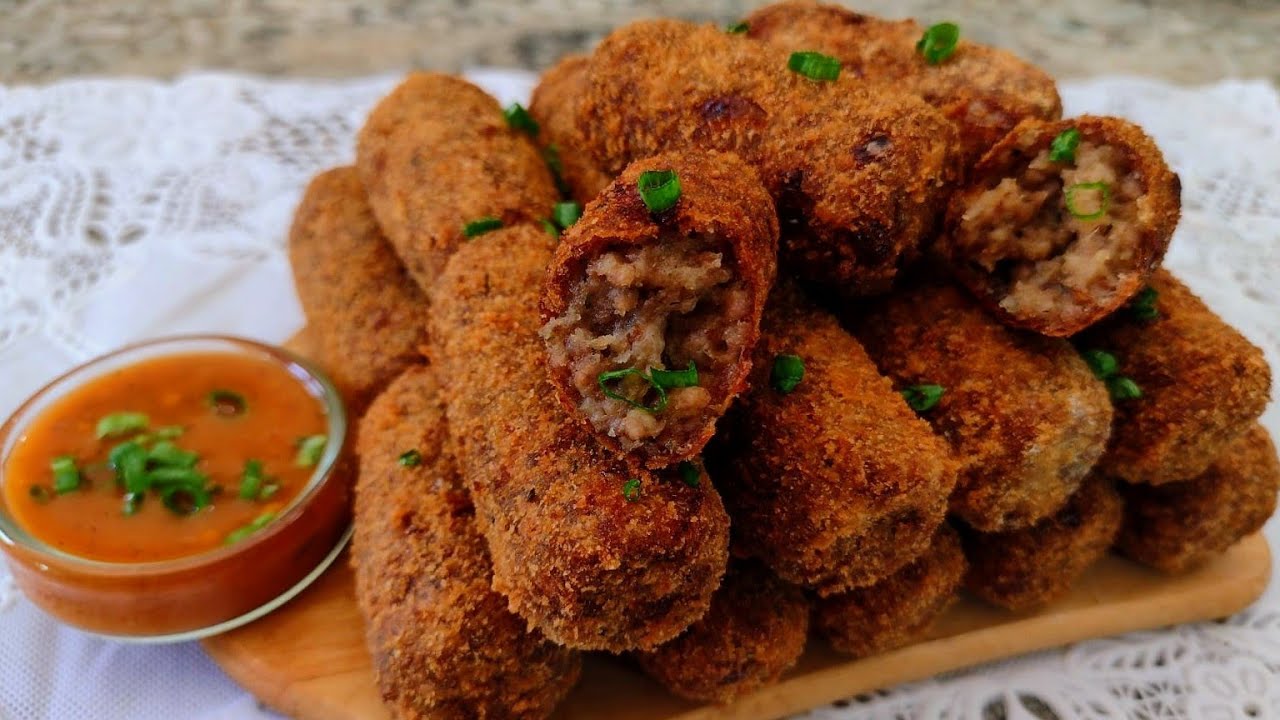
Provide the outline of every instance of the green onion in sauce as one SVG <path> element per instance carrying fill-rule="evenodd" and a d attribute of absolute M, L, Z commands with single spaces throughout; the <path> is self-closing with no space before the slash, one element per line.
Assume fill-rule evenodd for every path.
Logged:
<path fill-rule="evenodd" d="M 260 495 L 264 479 L 262 462 L 255 459 L 250 459 L 245 462 L 241 475 L 238 493 L 238 498 L 245 500 L 257 500 Z"/>
<path fill-rule="evenodd" d="M 294 463 L 301 467 L 312 467 L 319 463 L 327 442 L 327 436 L 320 434 L 299 438 L 297 452 Z"/>
<path fill-rule="evenodd" d="M 261 530 L 276 518 L 276 513 L 268 511 L 258 516 L 248 524 L 228 534 L 225 540 L 225 544 L 233 544 L 241 541 Z"/>
<path fill-rule="evenodd" d="M 150 420 L 146 414 L 138 412 L 120 412 L 110 414 L 101 418 L 95 428 L 98 439 L 120 437 L 147 429 Z"/>
<path fill-rule="evenodd" d="M 56 494 L 63 494 L 77 490 L 81 487 L 81 475 L 73 457 L 64 455 L 54 458 L 50 464 L 53 475 L 53 489 Z"/>
<path fill-rule="evenodd" d="M 247 411 L 247 403 L 243 395 L 234 391 L 223 389 L 215 389 L 208 394 L 207 401 L 214 414 L 221 417 L 234 417 L 242 415 Z"/>

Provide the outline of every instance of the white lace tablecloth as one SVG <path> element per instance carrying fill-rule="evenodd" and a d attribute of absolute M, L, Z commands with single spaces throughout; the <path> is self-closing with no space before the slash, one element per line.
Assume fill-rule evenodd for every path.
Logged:
<path fill-rule="evenodd" d="M 40 88 L 0 88 L 0 417 L 45 381 L 75 363 L 129 341 L 175 332 L 220 331 L 281 342 L 302 323 L 284 252 L 286 228 L 300 191 L 316 170 L 352 160 L 352 137 L 371 105 L 395 84 L 391 75 L 348 82 L 283 82 L 203 73 L 169 83 L 135 80 L 75 80 Z M 865 696 L 813 713 L 812 718 L 1040 719 L 1117 718 L 1280 718 L 1280 592 L 1271 591 L 1250 610 L 1227 620 L 1087 642 Z M 1183 181 L 1184 217 L 1167 262 L 1220 313 L 1265 349 L 1273 368 L 1280 366 L 1280 97 L 1263 82 L 1233 82 L 1189 90 L 1134 78 L 1103 78 L 1062 87 L 1068 113 L 1096 112 L 1132 117 L 1156 137 Z M 0 566 L 0 720 L 230 719 L 274 717 L 228 680 L 195 644 L 145 648 L 103 641 L 57 625 L 22 598 Z M 526 97 L 533 79 L 523 72 L 477 71 L 471 75 L 505 102 Z M 1274 402 L 1263 421 L 1280 438 L 1280 412 Z M 1267 531 L 1273 547 L 1280 547 L 1280 525 L 1272 521 Z"/>

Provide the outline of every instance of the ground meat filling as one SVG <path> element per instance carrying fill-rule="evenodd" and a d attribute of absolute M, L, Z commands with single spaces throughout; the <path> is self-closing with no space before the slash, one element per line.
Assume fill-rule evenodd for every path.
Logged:
<path fill-rule="evenodd" d="M 1054 312 L 1069 320 L 1111 300 L 1123 276 L 1130 269 L 1142 230 L 1137 221 L 1137 201 L 1143 194 L 1143 181 L 1122 149 L 1085 140 L 1077 147 L 1074 164 L 1051 162 L 1045 149 L 1016 177 L 1005 177 L 977 197 L 963 213 L 955 241 L 956 249 L 971 262 L 994 275 L 1005 289 L 1000 306 L 1012 315 L 1025 317 Z"/>
<path fill-rule="evenodd" d="M 700 429 L 725 392 L 725 373 L 740 361 L 749 331 L 750 298 L 718 243 L 709 238 L 677 237 L 656 244 L 607 251 L 590 261 L 565 313 L 548 321 L 542 332 L 548 341 L 549 361 L 556 367 L 569 367 L 573 385 L 580 397 L 579 407 L 596 429 L 618 439 L 625 451 L 662 436 L 678 443 L 681 436 Z M 653 370 L 686 370 L 691 360 L 697 366 L 698 386 L 667 389 L 666 408 L 655 410 L 660 397 L 647 379 Z M 630 368 L 639 372 L 607 383 L 611 390 L 643 408 L 605 395 L 598 382 L 600 374 Z"/>

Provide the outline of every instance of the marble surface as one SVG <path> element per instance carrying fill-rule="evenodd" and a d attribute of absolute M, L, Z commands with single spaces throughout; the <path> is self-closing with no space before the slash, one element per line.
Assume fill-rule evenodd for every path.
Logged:
<path fill-rule="evenodd" d="M 476 64 L 543 68 L 564 52 L 586 49 L 613 26 L 641 17 L 669 15 L 726 22 L 763 3 L 758 0 L 513 0 L 359 0 L 350 3 L 321 0 L 0 0 L 0 83 L 43 83 L 74 75 L 136 75 L 164 77 L 195 69 L 225 69 L 274 75 L 342 77 L 415 67 L 455 70 Z M 1261 77 L 1280 82 L 1280 3 L 1269 0 L 1075 0 L 1066 3 L 1025 0 L 857 0 L 857 8 L 878 14 L 959 21 L 966 36 L 1012 49 L 1063 78 L 1119 73 L 1148 75 L 1183 83 L 1202 83 L 1229 77 Z"/>

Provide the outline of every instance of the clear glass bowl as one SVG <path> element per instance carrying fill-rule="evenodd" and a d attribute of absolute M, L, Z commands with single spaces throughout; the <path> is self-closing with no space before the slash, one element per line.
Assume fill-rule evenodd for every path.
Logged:
<path fill-rule="evenodd" d="M 0 484 L 10 481 L 3 473 L 10 453 L 30 423 L 52 402 L 102 374 L 158 356 L 207 352 L 237 352 L 278 363 L 324 405 L 329 441 L 308 484 L 269 526 L 239 543 L 191 556 L 158 562 L 116 563 L 85 559 L 53 547 L 26 532 L 11 515 L 0 494 L 0 549 L 7 557 L 15 582 L 32 602 L 61 621 L 93 633 L 133 642 L 173 642 L 209 636 L 248 623 L 282 605 L 312 582 L 337 557 L 350 536 L 350 472 L 345 472 L 348 440 L 346 416 L 341 397 L 327 377 L 308 362 L 283 349 L 250 340 L 220 335 L 189 335 L 154 340 L 131 345 L 78 366 L 49 383 L 26 401 L 0 428 Z"/>

